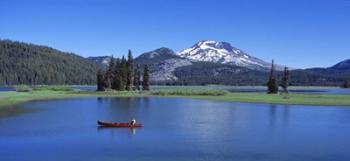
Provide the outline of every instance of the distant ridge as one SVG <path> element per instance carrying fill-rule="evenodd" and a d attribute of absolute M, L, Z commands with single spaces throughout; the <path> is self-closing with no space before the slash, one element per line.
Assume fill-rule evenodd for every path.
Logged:
<path fill-rule="evenodd" d="M 173 50 L 164 47 L 148 52 L 146 52 L 135 58 L 135 62 L 141 67 L 147 64 L 150 68 L 150 77 L 153 84 L 201 85 L 212 84 L 235 85 L 265 85 L 267 80 L 269 65 L 270 64 L 247 54 L 225 42 L 204 41 L 197 44 L 190 49 L 186 50 L 189 55 L 174 52 Z M 49 85 L 70 84 L 95 84 L 97 70 L 106 68 L 110 61 L 111 56 L 104 56 L 84 58 L 75 54 L 64 52 L 45 46 L 6 40 L 0 40 L 0 85 L 27 84 L 45 84 Z M 346 80 L 350 78 L 349 60 L 345 60 L 331 67 L 326 68 L 292 69 L 290 83 L 292 85 L 316 85 L 337 86 L 341 84 Z M 282 72 L 276 72 L 280 79 Z"/>
<path fill-rule="evenodd" d="M 341 70 L 350 71 L 350 59 L 346 59 L 348 60 L 345 60 L 341 62 L 340 62 L 333 66 L 327 69 L 337 70 Z"/>
<path fill-rule="evenodd" d="M 252 56 L 247 54 L 241 50 L 233 47 L 229 43 L 212 41 L 202 41 L 189 48 L 176 53 L 168 48 L 160 48 L 153 51 L 143 53 L 134 60 L 141 66 L 147 64 L 150 66 L 151 80 L 153 84 L 167 84 L 190 85 L 220 84 L 229 85 L 265 85 L 267 80 L 268 72 L 270 68 L 270 64 Z M 290 81 L 291 85 L 302 85 L 306 86 L 310 85 L 327 86 L 339 86 L 346 79 L 350 79 L 350 72 L 347 72 L 348 68 L 348 60 L 331 67 L 324 68 L 294 69 L 290 68 L 292 77 Z M 105 61 L 104 64 L 108 63 L 108 57 L 103 57 L 103 59 L 97 58 Z M 285 67 L 282 66 L 276 66 L 281 70 Z M 282 74 L 282 72 L 277 72 L 278 76 Z"/>

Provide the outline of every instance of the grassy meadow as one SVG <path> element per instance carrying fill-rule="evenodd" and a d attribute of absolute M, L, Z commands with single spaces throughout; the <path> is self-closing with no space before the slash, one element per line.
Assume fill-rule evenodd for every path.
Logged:
<path fill-rule="evenodd" d="M 344 106 L 350 106 L 350 95 L 319 95 L 315 94 L 311 95 L 307 94 L 290 94 L 286 96 L 275 94 L 276 95 L 271 95 L 263 93 L 231 93 L 224 90 L 217 90 L 212 87 L 193 86 L 185 87 L 156 87 L 150 91 L 144 92 L 130 91 L 132 92 L 124 91 L 109 91 L 103 92 L 75 90 L 67 86 L 46 86 L 35 88 L 20 86 L 21 87 L 16 87 L 17 91 L 5 92 L 0 92 L 0 107 L 4 107 L 24 102 L 36 100 L 59 99 L 63 99 L 83 97 L 158 97 L 181 98 L 201 99 L 208 100 L 219 101 L 242 102 L 260 103 L 283 104 L 315 105 Z"/>

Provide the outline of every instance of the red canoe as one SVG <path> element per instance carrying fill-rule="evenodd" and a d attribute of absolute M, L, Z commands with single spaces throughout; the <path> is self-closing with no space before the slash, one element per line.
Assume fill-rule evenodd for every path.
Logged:
<path fill-rule="evenodd" d="M 106 122 L 98 120 L 97 123 L 99 126 L 106 127 L 112 127 L 127 128 L 138 128 L 143 127 L 143 124 L 141 124 L 137 123 L 133 125 L 129 123 L 120 123 Z"/>

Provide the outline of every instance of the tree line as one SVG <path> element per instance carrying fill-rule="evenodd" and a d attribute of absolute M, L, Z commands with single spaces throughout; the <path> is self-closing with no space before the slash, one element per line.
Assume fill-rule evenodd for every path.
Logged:
<path fill-rule="evenodd" d="M 135 64 L 134 61 L 131 50 L 129 50 L 127 60 L 123 55 L 121 59 L 117 58 L 118 59 L 111 58 L 108 68 L 104 71 L 100 70 L 97 73 L 97 91 L 105 91 L 111 89 L 119 91 L 123 91 L 125 90 L 129 91 L 134 90 L 150 90 L 149 76 L 149 72 L 148 65 L 144 65 L 142 76 L 141 75 L 141 71 L 139 65 Z"/>
<path fill-rule="evenodd" d="M 210 63 L 204 62 L 194 62 L 192 65 L 179 67 L 175 69 L 174 74 L 178 79 L 174 81 L 160 82 L 151 82 L 151 84 L 172 85 L 206 85 L 210 84 L 231 85 L 240 86 L 245 85 L 262 86 L 266 86 L 266 83 L 269 78 L 269 71 L 265 71 L 251 70 L 243 67 L 239 67 L 225 64 Z M 291 70 L 288 67 L 289 74 L 293 77 L 289 81 L 289 86 L 339 86 L 344 84 L 344 80 L 349 80 L 350 72 L 339 71 L 323 72 L 316 69 L 295 69 Z M 274 73 L 276 78 L 280 78 L 275 81 L 282 82 L 281 78 L 282 78 L 284 74 L 284 70 L 281 71 L 277 70 Z M 154 70 L 152 66 L 150 66 L 151 71 Z"/>
<path fill-rule="evenodd" d="M 290 83 L 290 79 L 289 81 L 290 76 L 290 72 L 287 67 L 285 67 L 282 76 L 282 78 L 279 84 L 278 81 L 278 80 L 276 75 L 274 62 L 272 59 L 272 63 L 270 72 L 269 79 L 267 83 L 267 87 L 268 89 L 267 93 L 270 94 L 274 94 L 278 93 L 278 87 L 280 86 L 283 90 L 282 92 L 286 94 L 288 94 L 288 87 Z M 343 84 L 340 86 L 343 88 L 350 88 L 350 80 L 345 80 Z"/>
<path fill-rule="evenodd" d="M 98 67 L 84 58 L 75 54 L 63 52 L 49 47 L 7 40 L 0 40 L 0 85 L 16 85 L 20 84 L 35 85 L 61 85 L 65 84 L 74 85 L 92 85 L 96 83 L 96 77 L 95 77 Z"/>

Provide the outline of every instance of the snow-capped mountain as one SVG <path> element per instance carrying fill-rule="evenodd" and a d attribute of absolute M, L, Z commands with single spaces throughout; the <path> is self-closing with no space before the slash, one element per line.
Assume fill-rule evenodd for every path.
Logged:
<path fill-rule="evenodd" d="M 190 48 L 181 51 L 177 53 L 180 57 L 187 58 L 193 61 L 202 61 L 218 63 L 235 65 L 252 69 L 265 70 L 270 68 L 271 64 L 250 55 L 226 42 L 208 41 L 201 41 L 196 44 Z"/>

